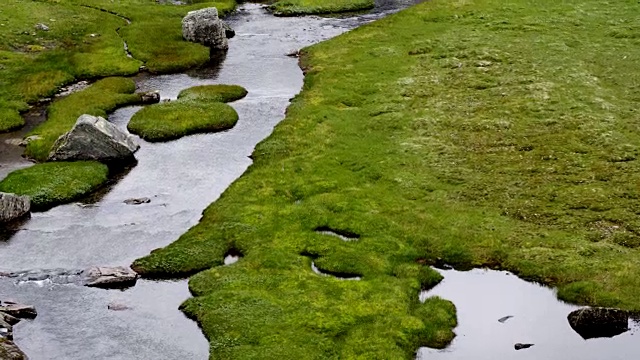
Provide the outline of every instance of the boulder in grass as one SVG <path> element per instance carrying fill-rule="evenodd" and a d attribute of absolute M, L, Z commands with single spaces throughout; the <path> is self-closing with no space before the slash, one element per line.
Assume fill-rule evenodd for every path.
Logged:
<path fill-rule="evenodd" d="M 625 332 L 629 329 L 628 326 L 629 313 L 623 310 L 610 308 L 602 308 L 598 307 L 592 308 L 588 307 L 573 311 L 568 316 L 568 320 L 572 328 L 585 339 L 604 337 L 612 337 Z"/>
<path fill-rule="evenodd" d="M 194 11 L 188 12 L 182 21 L 182 30 L 183 38 L 189 41 L 199 43 L 208 47 L 214 50 L 228 50 L 227 34 L 231 34 L 230 29 L 218 16 L 218 12 L 215 6 Z"/>
<path fill-rule="evenodd" d="M 105 288 L 124 288 L 133 286 L 137 283 L 138 274 L 132 270 L 124 267 L 93 267 L 83 271 L 82 275 L 85 277 L 85 286 Z"/>
<path fill-rule="evenodd" d="M 0 225 L 19 220 L 29 215 L 31 204 L 29 197 L 25 196 L 19 196 L 14 194 L 4 193 L 0 192 Z"/>
<path fill-rule="evenodd" d="M 134 160 L 134 153 L 140 148 L 132 136 L 119 129 L 104 118 L 85 114 L 80 116 L 71 130 L 59 137 L 53 146 L 49 156 L 49 161 L 66 161 L 93 160 L 105 163 L 115 163 L 129 162 Z"/>

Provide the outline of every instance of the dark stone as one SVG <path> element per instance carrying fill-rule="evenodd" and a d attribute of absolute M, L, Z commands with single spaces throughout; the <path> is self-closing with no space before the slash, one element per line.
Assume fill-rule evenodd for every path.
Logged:
<path fill-rule="evenodd" d="M 222 21 L 222 24 L 225 31 L 225 35 L 227 39 L 230 39 L 234 37 L 236 33 L 235 34 L 235 30 L 230 27 L 226 22 Z"/>
<path fill-rule="evenodd" d="M 505 322 L 514 316 L 509 315 L 507 316 L 505 316 L 497 320 L 501 323 L 504 323 Z"/>
<path fill-rule="evenodd" d="M 160 93 L 157 91 L 151 91 L 153 92 L 142 93 L 140 96 L 140 102 L 145 105 L 148 104 L 152 104 L 159 103 L 160 101 Z"/>
<path fill-rule="evenodd" d="M 514 346 L 515 350 L 517 350 L 526 349 L 531 347 L 535 345 L 534 344 L 530 344 L 516 343 Z"/>
<path fill-rule="evenodd" d="M 588 307 L 573 311 L 568 316 L 568 320 L 572 328 L 585 339 L 604 337 L 612 337 L 623 333 L 629 330 L 628 325 L 629 313 L 623 310 L 610 308 L 601 308 L 597 307 L 593 308 Z"/>
<path fill-rule="evenodd" d="M 138 205 L 148 203 L 150 203 L 152 199 L 145 197 L 142 198 L 131 198 L 124 201 L 125 204 L 130 205 Z"/>
<path fill-rule="evenodd" d="M 0 305 L 0 312 L 11 316 L 15 318 L 34 318 L 38 315 L 35 307 L 27 305 L 18 304 L 10 302 L 2 302 Z"/>

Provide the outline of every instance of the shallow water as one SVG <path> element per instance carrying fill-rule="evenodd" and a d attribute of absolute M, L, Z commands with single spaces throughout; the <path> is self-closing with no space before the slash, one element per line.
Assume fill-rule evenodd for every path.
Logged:
<path fill-rule="evenodd" d="M 450 346 L 443 350 L 423 348 L 419 350 L 417 360 L 504 360 L 511 359 L 534 360 L 628 360 L 640 358 L 640 334 L 636 334 L 640 328 L 640 324 L 630 321 L 630 330 L 616 337 L 585 340 L 572 329 L 567 320 L 567 314 L 580 307 L 558 301 L 554 290 L 537 284 L 524 281 L 508 272 L 478 269 L 465 272 L 450 270 L 437 270 L 444 276 L 444 280 L 433 289 L 420 294 L 421 301 L 431 296 L 437 296 L 452 301 L 457 307 L 458 326 L 455 330 L 456 337 Z M 513 346 L 517 343 L 532 343 L 533 347 L 516 351 Z M 497 321 L 506 316 L 514 316 L 503 322 Z"/>
<path fill-rule="evenodd" d="M 230 40 L 230 50 L 224 57 L 204 68 L 181 74 L 155 76 L 144 74 L 135 78 L 140 91 L 159 90 L 162 99 L 175 99 L 180 90 L 197 85 L 225 83 L 244 86 L 249 92 L 247 97 L 231 104 L 239 112 L 240 120 L 233 129 L 221 133 L 196 135 L 165 143 L 149 143 L 142 141 L 136 156 L 139 162 L 114 185 L 87 201 L 95 206 L 64 205 L 41 213 L 36 213 L 5 241 L 0 239 L 0 271 L 12 272 L 35 269 L 80 269 L 95 265 L 127 266 L 135 259 L 172 242 L 198 222 L 203 210 L 251 165 L 250 156 L 256 144 L 269 135 L 276 124 L 283 119 L 288 102 L 302 87 L 303 76 L 296 59 L 285 56 L 289 52 L 338 35 L 349 29 L 384 15 L 380 10 L 363 16 L 328 19 L 316 17 L 292 18 L 276 18 L 266 12 L 262 5 L 244 4 L 227 21 L 236 31 L 236 37 Z M 21 281 L 10 278 L 0 278 L 0 296 L 36 306 L 39 314 L 35 320 L 19 323 L 14 330 L 15 341 L 32 360 L 53 359 L 205 359 L 208 355 L 208 344 L 196 323 L 186 318 L 177 308 L 189 295 L 186 281 L 172 282 L 141 281 L 133 288 L 123 291 L 110 291 L 48 281 Z M 14 169 L 30 165 L 20 157 L 21 149 L 12 144 L 0 145 L 0 179 Z M 113 113 L 108 119 L 123 129 L 139 107 L 126 107 Z M 150 197 L 150 204 L 126 205 L 124 199 Z M 385 10 L 404 6 L 412 2 L 383 1 Z M 107 305 L 113 302 L 132 309 L 120 311 L 108 310 Z M 21 138 L 24 131 L 0 136 L 0 139 Z M 230 257 L 226 262 L 238 260 Z"/>

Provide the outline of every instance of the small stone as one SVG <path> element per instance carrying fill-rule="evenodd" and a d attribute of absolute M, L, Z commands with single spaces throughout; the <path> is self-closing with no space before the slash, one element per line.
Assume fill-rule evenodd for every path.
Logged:
<path fill-rule="evenodd" d="M 514 316 L 509 315 L 507 316 L 505 316 L 497 320 L 501 323 L 505 323 L 508 320 Z"/>
<path fill-rule="evenodd" d="M 490 61 L 483 60 L 476 63 L 477 67 L 488 67 L 492 65 L 492 62 Z"/>
<path fill-rule="evenodd" d="M 19 144 L 19 146 L 23 146 L 24 147 L 28 145 L 29 143 L 33 141 L 42 139 L 42 137 L 38 135 L 32 135 L 23 139 Z M 48 99 L 48 101 L 51 101 L 51 99 Z"/>
<path fill-rule="evenodd" d="M 19 196 L 14 194 L 4 193 L 0 192 L 0 224 L 12 222 L 19 220 L 29 215 L 31 205 L 30 198 L 26 196 Z"/>
<path fill-rule="evenodd" d="M 137 281 L 138 275 L 133 270 L 123 267 L 93 267 L 83 271 L 82 275 L 85 277 L 85 286 L 91 287 L 110 288 L 124 288 L 134 286 Z"/>
<path fill-rule="evenodd" d="M 11 316 L 17 318 L 34 318 L 38 315 L 35 307 L 27 305 L 18 304 L 3 302 L 0 306 L 0 312 Z"/>
<path fill-rule="evenodd" d="M 530 344 L 516 343 L 514 346 L 515 350 L 517 350 L 526 349 L 531 347 L 535 345 L 534 344 Z"/>
<path fill-rule="evenodd" d="M 130 205 L 137 205 L 149 203 L 151 202 L 151 199 L 146 197 L 142 197 L 144 198 L 134 198 L 126 199 L 124 202 L 125 204 Z"/>
<path fill-rule="evenodd" d="M 159 103 L 160 101 L 160 95 L 159 91 L 153 91 L 149 92 L 140 94 L 140 98 L 141 104 L 152 104 Z"/>
<path fill-rule="evenodd" d="M 37 30 L 44 31 L 48 31 L 50 30 L 48 26 L 42 23 L 39 23 L 35 25 L 35 29 Z"/>
<path fill-rule="evenodd" d="M 296 58 L 300 56 L 300 51 L 297 49 L 291 49 L 286 55 L 286 56 L 291 57 L 296 57 Z"/>
<path fill-rule="evenodd" d="M 110 302 L 107 307 L 109 310 L 116 311 L 122 311 L 129 310 L 132 308 L 128 306 L 120 303 L 114 302 Z"/>

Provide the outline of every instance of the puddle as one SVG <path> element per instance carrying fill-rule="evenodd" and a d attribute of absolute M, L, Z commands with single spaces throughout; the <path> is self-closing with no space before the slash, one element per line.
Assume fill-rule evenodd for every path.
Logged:
<path fill-rule="evenodd" d="M 421 302 L 431 296 L 437 296 L 452 301 L 457 307 L 458 326 L 455 330 L 456 338 L 446 349 L 440 350 L 421 348 L 416 355 L 418 360 L 505 360 L 512 359 L 535 360 L 627 360 L 640 358 L 640 334 L 635 334 L 640 328 L 640 324 L 631 320 L 629 324 L 630 330 L 614 338 L 601 338 L 585 340 L 569 326 L 567 315 L 572 311 L 582 307 L 564 303 L 556 299 L 555 290 L 533 283 L 526 282 L 507 272 L 477 269 L 466 272 L 451 270 L 436 270 L 444 276 L 444 280 L 434 288 L 420 294 Z M 516 343 L 527 344 L 534 344 L 534 346 L 516 351 L 514 347 Z"/>
<path fill-rule="evenodd" d="M 356 275 L 350 274 L 343 274 L 330 272 L 322 270 L 321 270 L 316 266 L 314 261 L 312 261 L 311 266 L 312 270 L 317 274 L 321 275 L 322 276 L 330 276 L 340 280 L 361 280 L 361 277 Z"/>
<path fill-rule="evenodd" d="M 319 227 L 314 230 L 320 234 L 332 236 L 337 237 L 344 241 L 355 241 L 360 239 L 360 235 L 346 230 L 338 230 L 327 227 Z"/>

